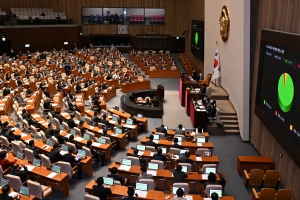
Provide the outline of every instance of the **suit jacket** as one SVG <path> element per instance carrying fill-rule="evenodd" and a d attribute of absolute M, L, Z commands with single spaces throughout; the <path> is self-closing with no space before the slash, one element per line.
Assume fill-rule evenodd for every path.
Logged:
<path fill-rule="evenodd" d="M 65 162 L 69 162 L 72 168 L 76 165 L 80 163 L 80 160 L 76 161 L 75 157 L 71 154 L 69 153 L 68 153 L 64 155 L 64 160 Z"/>
<path fill-rule="evenodd" d="M 46 138 L 50 138 L 54 135 L 55 131 L 51 128 L 47 128 L 46 131 L 46 135 L 45 133 Z"/>
<path fill-rule="evenodd" d="M 185 181 L 183 180 L 189 176 L 184 172 L 180 171 L 175 171 L 177 170 L 173 171 L 173 175 L 174 179 L 173 178 L 173 183 L 181 183 Z"/>
<path fill-rule="evenodd" d="M 63 120 L 61 116 L 58 114 L 54 114 L 53 117 L 59 120 L 60 124 L 62 124 Z"/>
<path fill-rule="evenodd" d="M 22 182 L 25 182 L 27 180 L 26 177 L 26 176 L 28 172 L 28 170 L 26 166 L 22 167 L 25 169 L 22 171 L 12 170 L 8 173 L 16 176 L 19 176 Z"/>
<path fill-rule="evenodd" d="M 194 161 L 188 158 L 184 157 L 182 158 L 180 158 L 180 163 L 189 163 L 193 165 L 194 163 Z"/>
<path fill-rule="evenodd" d="M 175 148 L 181 149 L 182 148 L 181 145 L 177 144 L 174 144 L 170 147 Z"/>
<path fill-rule="evenodd" d="M 181 129 L 176 129 L 175 132 L 175 134 L 184 135 L 185 135 L 185 131 Z"/>
<path fill-rule="evenodd" d="M 110 174 L 108 175 L 107 176 L 107 177 L 111 177 L 115 179 L 113 180 L 120 181 L 121 185 L 123 185 L 125 181 L 124 178 L 116 174 L 117 175 Z"/>
<path fill-rule="evenodd" d="M 164 155 L 160 154 L 154 154 L 153 159 L 156 160 L 165 161 L 165 159 L 166 159 Z"/>
<path fill-rule="evenodd" d="M 69 129 L 71 129 L 75 127 L 77 127 L 77 125 L 73 119 L 71 118 L 70 117 L 67 121 L 67 123 L 69 127 Z"/>
<path fill-rule="evenodd" d="M 3 200 L 13 200 L 13 198 L 7 194 L 6 195 L 2 194 L 0 194 L 0 199 Z"/>
<path fill-rule="evenodd" d="M 55 163 L 62 160 L 63 156 L 60 154 L 59 150 L 56 149 L 52 149 L 49 154 L 49 158 L 51 162 L 51 163 Z"/>
<path fill-rule="evenodd" d="M 144 145 L 148 146 L 152 146 L 156 148 L 157 146 L 158 145 L 154 142 L 150 140 L 144 143 L 146 144 Z"/>
<path fill-rule="evenodd" d="M 165 134 L 166 137 L 167 135 L 167 130 L 165 128 L 161 127 L 157 127 L 156 130 L 156 132 L 160 132 Z"/>
<path fill-rule="evenodd" d="M 112 194 L 111 190 L 110 188 L 106 188 L 102 186 L 99 186 L 95 185 L 92 187 L 93 195 L 97 197 L 98 197 L 102 200 L 107 200 L 107 196 Z"/>
<path fill-rule="evenodd" d="M 65 67 L 65 71 L 70 71 L 71 69 L 71 68 L 70 64 L 66 64 Z"/>

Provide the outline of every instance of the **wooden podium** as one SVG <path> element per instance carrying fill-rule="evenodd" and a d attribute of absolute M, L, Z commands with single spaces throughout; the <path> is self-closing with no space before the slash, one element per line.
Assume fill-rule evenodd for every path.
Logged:
<path fill-rule="evenodd" d="M 163 87 L 160 83 L 157 87 L 156 96 L 158 101 L 159 100 L 164 100 L 164 85 Z"/>

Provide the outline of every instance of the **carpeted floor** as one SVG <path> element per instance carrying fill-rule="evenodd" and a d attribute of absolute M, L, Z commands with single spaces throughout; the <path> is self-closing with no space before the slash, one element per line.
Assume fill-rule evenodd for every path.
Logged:
<path fill-rule="evenodd" d="M 213 142 L 214 146 L 214 150 L 213 154 L 219 156 L 220 163 L 218 169 L 221 172 L 225 173 L 227 181 L 225 188 L 225 195 L 229 195 L 234 196 L 236 200 L 251 200 L 251 193 L 250 188 L 246 189 L 243 185 L 242 178 L 236 171 L 236 161 L 238 155 L 259 155 L 250 143 L 244 143 L 238 135 L 216 136 L 212 135 L 209 140 Z M 186 115 L 184 108 L 180 106 L 178 93 L 179 87 L 179 79 L 165 79 L 157 78 L 155 79 L 151 79 L 151 88 L 155 88 L 159 84 L 163 84 L 165 87 L 164 115 L 163 120 L 160 118 L 148 118 L 148 129 L 151 131 L 154 127 L 158 127 L 163 123 L 171 127 L 176 127 L 180 122 L 186 127 L 192 127 L 191 123 Z M 85 193 L 84 187 L 88 182 L 101 176 L 106 176 L 108 173 L 108 166 L 102 167 L 97 164 L 93 164 L 93 176 L 88 179 L 83 173 L 84 179 L 78 181 L 75 179 L 69 179 L 70 195 L 64 199 L 61 193 L 55 191 L 48 197 L 45 199 L 52 200 L 83 200 Z M 122 94 L 120 90 L 117 90 L 117 96 L 110 100 L 107 104 L 107 108 L 110 108 L 114 106 L 120 106 L 120 98 Z M 119 161 L 126 156 L 126 151 L 116 151 L 118 152 L 113 152 L 112 161 Z M 139 142 L 140 139 L 150 134 L 149 132 L 138 136 L 138 141 L 128 143 L 127 150 L 132 146 L 136 146 Z M 178 55 L 174 54 L 175 58 L 178 63 Z"/>

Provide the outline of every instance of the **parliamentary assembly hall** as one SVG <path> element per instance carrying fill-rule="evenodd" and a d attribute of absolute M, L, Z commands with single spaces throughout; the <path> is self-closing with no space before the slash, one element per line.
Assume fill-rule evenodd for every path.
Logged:
<path fill-rule="evenodd" d="M 103 0 L 0 0 L 0 200 L 144 200 L 300 200 L 300 122 L 300 21 L 298 15 L 300 8 L 300 0 Z"/>

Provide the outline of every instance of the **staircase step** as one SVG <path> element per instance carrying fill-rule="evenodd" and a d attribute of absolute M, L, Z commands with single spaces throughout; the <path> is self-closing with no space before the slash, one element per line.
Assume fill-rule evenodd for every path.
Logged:
<path fill-rule="evenodd" d="M 224 125 L 227 124 L 237 124 L 238 126 L 238 120 L 236 119 L 221 119 L 221 121 Z"/>
<path fill-rule="evenodd" d="M 237 114 L 235 113 L 226 113 L 220 112 L 220 116 L 237 116 Z"/>
<path fill-rule="evenodd" d="M 239 135 L 240 133 L 240 131 L 239 130 L 229 129 L 225 129 L 224 132 L 224 134 L 231 135 Z"/>
<path fill-rule="evenodd" d="M 237 124 L 225 124 L 224 127 L 224 129 L 228 129 L 239 130 L 239 125 Z"/>
<path fill-rule="evenodd" d="M 224 115 L 220 114 L 220 119 L 221 121 L 226 120 L 237 120 L 237 116 L 235 115 L 236 116 L 232 115 Z"/>

